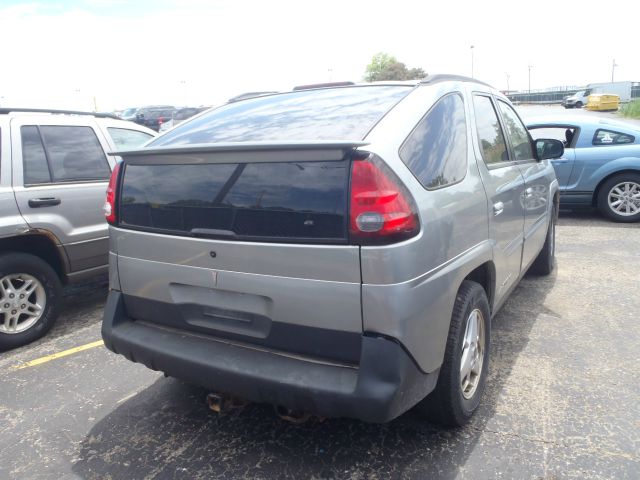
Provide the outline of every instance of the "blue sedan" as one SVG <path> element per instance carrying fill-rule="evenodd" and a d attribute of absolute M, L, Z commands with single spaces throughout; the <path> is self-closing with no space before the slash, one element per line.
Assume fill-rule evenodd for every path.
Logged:
<path fill-rule="evenodd" d="M 553 138 L 563 141 L 565 145 L 565 154 L 560 158 L 552 161 L 560 187 L 560 206 L 568 207 L 591 206 L 596 207 L 607 217 L 618 222 L 634 222 L 640 220 L 640 127 L 611 120 L 584 116 L 556 116 L 554 117 L 539 117 L 527 119 L 527 126 L 534 140 L 540 138 Z"/>

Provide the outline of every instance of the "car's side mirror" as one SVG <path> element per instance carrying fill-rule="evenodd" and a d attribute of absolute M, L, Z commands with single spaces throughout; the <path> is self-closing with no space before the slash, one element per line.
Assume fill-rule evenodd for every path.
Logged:
<path fill-rule="evenodd" d="M 554 139 L 537 139 L 535 143 L 537 159 L 540 160 L 550 159 L 554 159 L 562 157 L 564 153 L 564 146 L 562 142 L 558 140 Z"/>

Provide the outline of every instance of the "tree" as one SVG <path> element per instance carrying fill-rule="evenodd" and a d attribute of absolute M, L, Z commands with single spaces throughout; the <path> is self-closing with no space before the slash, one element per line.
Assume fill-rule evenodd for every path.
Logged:
<path fill-rule="evenodd" d="M 414 68 L 408 69 L 406 65 L 398 60 L 393 56 L 384 52 L 380 52 L 373 56 L 371 63 L 366 67 L 365 78 L 367 82 L 391 80 L 410 80 L 423 78 L 427 75 L 422 68 Z"/>

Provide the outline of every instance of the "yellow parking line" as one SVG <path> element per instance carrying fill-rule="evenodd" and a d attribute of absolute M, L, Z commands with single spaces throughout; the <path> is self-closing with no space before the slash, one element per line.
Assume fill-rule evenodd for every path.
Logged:
<path fill-rule="evenodd" d="M 43 364 L 56 359 L 64 357 L 86 350 L 100 346 L 104 344 L 103 340 L 100 340 L 93 342 L 56 353 L 41 357 L 37 359 L 32 360 L 20 365 L 13 367 L 13 370 L 17 370 L 35 366 Z"/>

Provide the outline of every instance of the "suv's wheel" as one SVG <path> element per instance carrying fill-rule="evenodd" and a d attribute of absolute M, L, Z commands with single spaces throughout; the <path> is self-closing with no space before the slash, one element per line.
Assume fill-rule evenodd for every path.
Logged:
<path fill-rule="evenodd" d="M 21 253 L 0 254 L 0 351 L 26 344 L 44 335 L 54 325 L 62 295 L 62 289 L 60 281 L 54 270 L 43 260 L 33 255 Z"/>
<path fill-rule="evenodd" d="M 490 337 L 490 312 L 486 292 L 477 282 L 464 281 L 457 293 L 443 362 L 441 366 L 436 388 L 418 407 L 434 422 L 449 426 L 462 426 L 469 420 L 478 406 L 484 389 L 488 368 Z"/>
<path fill-rule="evenodd" d="M 624 173 L 613 177 L 604 182 L 599 191 L 597 202 L 599 210 L 606 216 L 612 220 L 618 222 L 634 222 L 640 220 L 640 174 L 634 173 Z"/>
<path fill-rule="evenodd" d="M 556 218 L 555 207 L 553 210 L 546 237 L 543 247 L 531 266 L 529 272 L 540 275 L 548 275 L 553 271 L 555 264 L 555 242 Z"/>
<path fill-rule="evenodd" d="M 581 101 L 577 101 L 579 102 L 576 102 L 574 106 L 576 107 L 574 108 L 582 108 L 583 104 Z"/>

